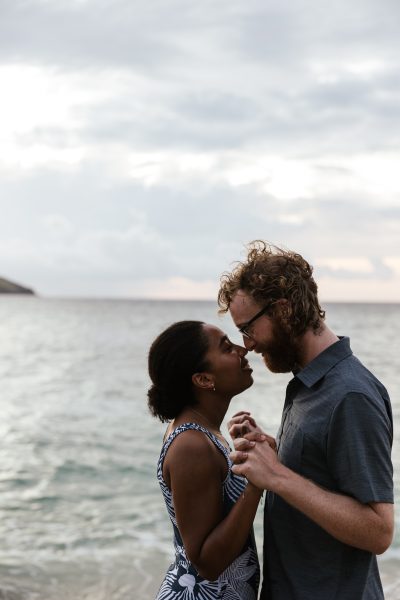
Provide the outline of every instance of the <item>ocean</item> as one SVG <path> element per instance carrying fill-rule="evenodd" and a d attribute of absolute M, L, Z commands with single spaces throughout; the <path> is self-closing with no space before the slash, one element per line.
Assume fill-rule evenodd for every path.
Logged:
<path fill-rule="evenodd" d="M 24 296 L 0 296 L 1 461 L 0 466 L 0 598 L 11 600 L 152 600 L 173 555 L 171 527 L 156 479 L 156 465 L 165 426 L 150 416 L 146 405 L 148 348 L 157 334 L 170 323 L 183 319 L 198 319 L 218 325 L 236 341 L 241 341 L 228 316 L 218 317 L 215 302 L 50 299 Z M 400 576 L 399 480 L 400 452 L 400 382 L 399 373 L 400 305 L 346 304 L 326 304 L 327 323 L 338 335 L 350 335 L 353 351 L 385 385 L 391 395 L 395 425 L 393 459 L 395 470 L 397 533 L 392 546 L 380 561 L 387 598 L 396 598 Z M 291 375 L 271 375 L 256 355 L 248 354 L 255 380 L 253 387 L 234 399 L 227 417 L 242 408 L 249 409 L 267 432 L 275 436 L 280 420 L 285 388 Z M 262 506 L 254 522 L 261 555 Z"/>

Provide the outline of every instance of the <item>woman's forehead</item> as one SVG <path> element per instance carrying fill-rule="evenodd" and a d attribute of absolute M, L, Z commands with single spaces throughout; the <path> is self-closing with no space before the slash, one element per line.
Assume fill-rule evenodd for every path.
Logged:
<path fill-rule="evenodd" d="M 208 324 L 204 324 L 203 327 L 209 341 L 210 345 L 215 345 L 213 344 L 219 345 L 220 342 L 227 337 L 225 333 L 221 329 L 214 325 Z"/>

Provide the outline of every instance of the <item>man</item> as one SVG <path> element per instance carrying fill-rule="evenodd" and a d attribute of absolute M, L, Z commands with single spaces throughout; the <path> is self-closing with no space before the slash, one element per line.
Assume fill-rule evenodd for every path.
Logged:
<path fill-rule="evenodd" d="M 319 304 L 311 267 L 300 255 L 258 241 L 250 244 L 247 260 L 222 277 L 218 300 L 221 312 L 229 311 L 243 338 L 246 348 L 261 354 L 266 365 L 272 372 L 294 372 L 294 377 L 288 384 L 280 429 L 277 436 L 277 454 L 256 430 L 236 438 L 232 458 L 235 472 L 246 477 L 258 487 L 268 490 L 265 502 L 264 529 L 264 577 L 261 599 L 284 600 L 378 600 L 384 597 L 375 556 L 388 548 L 392 540 L 394 524 L 393 497 L 393 472 L 391 460 L 392 417 L 389 397 L 384 387 L 360 362 L 352 353 L 348 337 L 339 338 L 324 323 L 325 314 Z M 242 412 L 233 419 L 230 430 L 233 438 L 241 431 L 244 423 L 251 426 L 255 421 Z"/>

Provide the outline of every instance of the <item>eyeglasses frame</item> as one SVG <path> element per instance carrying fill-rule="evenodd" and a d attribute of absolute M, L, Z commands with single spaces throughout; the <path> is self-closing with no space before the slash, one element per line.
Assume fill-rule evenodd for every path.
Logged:
<path fill-rule="evenodd" d="M 274 302 L 270 302 L 241 327 L 238 330 L 242 336 L 243 336 L 249 339 L 252 339 L 252 335 L 247 331 L 246 331 L 252 324 L 269 310 Z"/>

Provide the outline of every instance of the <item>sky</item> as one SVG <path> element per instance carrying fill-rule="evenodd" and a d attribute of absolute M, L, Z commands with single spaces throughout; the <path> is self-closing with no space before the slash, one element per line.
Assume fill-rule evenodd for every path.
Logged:
<path fill-rule="evenodd" d="M 301 253 L 313 266 L 322 301 L 400 302 L 400 3 L 396 0 L 201 0 L 0 0 L 0 275 L 34 288 L 39 295 L 53 297 L 83 297 L 216 299 L 220 275 L 246 256 L 245 244 L 259 238 Z"/>

